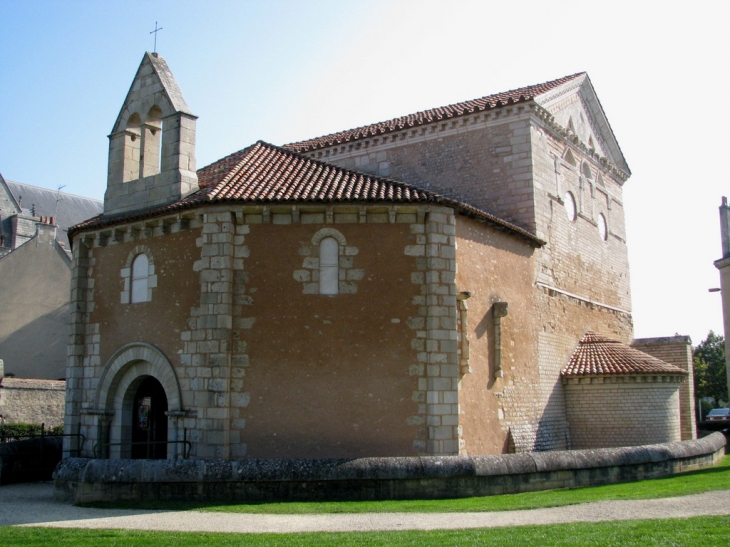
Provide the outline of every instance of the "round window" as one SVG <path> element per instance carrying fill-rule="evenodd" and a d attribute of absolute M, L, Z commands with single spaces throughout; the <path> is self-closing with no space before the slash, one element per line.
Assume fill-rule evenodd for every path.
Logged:
<path fill-rule="evenodd" d="M 576 204 L 574 196 L 571 192 L 566 192 L 564 199 L 564 206 L 569 220 L 571 221 L 575 220 L 576 216 Z"/>
<path fill-rule="evenodd" d="M 605 217 L 602 213 L 598 215 L 598 227 L 600 236 L 603 241 L 607 240 L 608 231 L 607 226 L 607 222 Z"/>

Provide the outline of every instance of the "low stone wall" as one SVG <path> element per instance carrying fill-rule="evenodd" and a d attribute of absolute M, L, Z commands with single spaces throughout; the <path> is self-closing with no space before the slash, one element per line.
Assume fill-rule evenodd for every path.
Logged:
<path fill-rule="evenodd" d="M 417 499 L 466 497 L 597 485 L 660 477 L 713 465 L 724 455 L 725 437 L 719 432 L 702 439 L 680 442 L 632 447 L 468 457 L 365 458 L 346 460 L 96 460 L 72 458 L 61 461 L 54 474 L 56 497 L 76 503 L 121 500 L 224 500 L 228 501 Z"/>
<path fill-rule="evenodd" d="M 10 378 L 0 378 L 0 412 L 9 423 L 45 423 L 48 428 L 64 424 L 65 398 L 66 381 L 32 379 Z"/>

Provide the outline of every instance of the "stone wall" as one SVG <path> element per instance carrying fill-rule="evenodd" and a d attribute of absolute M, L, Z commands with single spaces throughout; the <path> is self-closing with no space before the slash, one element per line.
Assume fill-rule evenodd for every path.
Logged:
<path fill-rule="evenodd" d="M 123 225 L 78 237 L 74 245 L 73 316 L 67 423 L 71 432 L 80 427 L 89 449 L 112 428 L 112 440 L 123 440 L 125 403 L 135 385 L 134 374 L 156 376 L 179 406 L 168 411 L 168 439 L 181 438 L 185 428 L 196 458 L 296 457 L 439 454 L 457 454 L 459 449 L 459 423 L 455 269 L 455 221 L 452 209 L 429 206 L 346 206 L 249 207 L 202 207 L 187 219 L 176 216 Z M 331 236 L 339 241 L 339 295 L 318 294 L 318 240 Z M 129 304 L 129 257 L 142 251 L 147 255 L 156 282 L 150 286 L 151 301 Z"/>
<path fill-rule="evenodd" d="M 555 122 L 550 113 L 536 105 L 522 104 L 411 129 L 385 136 L 376 136 L 353 143 L 338 145 L 307 153 L 307 155 L 344 167 L 402 180 L 465 201 L 528 230 L 548 242 L 537 254 L 536 280 L 545 286 L 576 295 L 587 301 L 617 309 L 627 314 L 631 311 L 630 288 L 622 189 L 627 176 L 574 138 Z M 576 215 L 572 221 L 567 217 L 564 200 L 567 192 L 571 192 L 576 201 Z M 606 221 L 605 238 L 599 230 L 600 214 Z M 621 332 L 621 341 L 629 342 L 632 334 L 630 330 Z"/>
<path fill-rule="evenodd" d="M 548 124 L 537 122 L 532 131 L 536 209 L 538 233 L 548 242 L 538 256 L 537 281 L 545 286 L 576 295 L 584 300 L 630 313 L 631 307 L 629 270 L 623 207 L 622 186 L 623 182 L 595 158 L 557 136 Z M 566 197 L 569 192 L 573 196 L 575 210 L 572 218 L 566 209 Z M 631 330 L 621 333 L 621 341 L 629 342 Z M 601 231 L 601 217 L 605 220 L 605 232 Z"/>
<path fill-rule="evenodd" d="M 575 449 L 634 446 L 650 443 L 662 443 L 679 441 L 681 437 L 679 413 L 679 385 L 684 376 L 628 376 L 572 377 L 563 379 L 566 396 L 567 419 L 570 425 L 571 445 Z"/>
<path fill-rule="evenodd" d="M 338 460 L 241 460 L 227 461 L 175 460 L 90 460 L 75 458 L 64 459 L 54 473 L 55 498 L 78 503 L 127 500 L 168 500 L 279 501 L 426 499 L 481 496 L 589 486 L 656 478 L 712 466 L 724 456 L 725 438 L 720 432 L 699 440 L 625 448 L 469 457 L 372 458 Z"/>
<path fill-rule="evenodd" d="M 690 440 L 697 437 L 695 410 L 694 383 L 692 343 L 689 336 L 675 336 L 671 337 L 636 339 L 630 344 L 637 349 L 670 364 L 677 366 L 689 374 L 679 387 L 679 396 L 681 431 L 681 440 Z"/>
<path fill-rule="evenodd" d="M 522 104 L 489 112 L 485 112 L 383 136 L 378 136 L 353 144 L 339 145 L 306 154 L 312 157 L 343 167 L 408 182 L 450 197 L 466 199 L 468 203 L 535 232 L 533 190 L 530 183 L 532 167 L 530 136 L 531 105 Z"/>
<path fill-rule="evenodd" d="M 456 227 L 465 233 L 458 241 L 457 289 L 473 293 L 468 301 L 470 364 L 472 371 L 461 378 L 463 446 L 461 452 L 467 454 L 569 448 L 570 438 L 560 375 L 577 342 L 588 329 L 628 343 L 633 331 L 622 187 L 628 174 L 610 164 L 586 108 L 575 95 L 567 94 L 547 110 L 535 105 L 518 105 L 491 112 L 469 114 L 456 119 L 316 150 L 306 154 L 341 166 L 404 180 L 466 201 L 528 229 L 547 242 L 545 246 L 532 250 L 469 224 L 477 221 L 459 219 Z M 491 306 L 500 300 L 508 303 L 510 312 L 502 321 L 502 376 L 495 376 L 494 319 Z M 575 215 L 568 216 L 565 199 L 569 191 L 575 200 Z M 575 132 L 565 130 L 570 117 L 574 118 Z"/>
<path fill-rule="evenodd" d="M 0 383 L 0 412 L 9 423 L 43 423 L 48 427 L 60 425 L 64 423 L 65 381 L 23 379 L 15 378 L 1 378 Z"/>
<path fill-rule="evenodd" d="M 109 155 L 107 185 L 104 208 L 106 214 L 137 210 L 176 201 L 197 190 L 197 179 L 195 153 L 196 118 L 189 110 L 164 60 L 155 53 L 146 53 L 139 68 L 109 139 Z"/>

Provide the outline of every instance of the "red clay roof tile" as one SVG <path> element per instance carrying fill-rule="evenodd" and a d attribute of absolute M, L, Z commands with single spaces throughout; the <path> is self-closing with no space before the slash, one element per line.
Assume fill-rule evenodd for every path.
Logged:
<path fill-rule="evenodd" d="M 526 230 L 460 201 L 406 183 L 349 170 L 303 156 L 289 150 L 260 141 L 251 146 L 198 170 L 199 190 L 177 202 L 164 206 L 110 216 L 97 216 L 68 230 L 70 237 L 78 232 L 170 213 L 200 205 L 226 202 L 247 203 L 371 203 L 376 202 L 437 204 L 455 208 L 460 214 L 477 218 L 528 241 L 532 246 L 542 246 L 544 242 Z"/>
<path fill-rule="evenodd" d="M 633 375 L 654 375 L 658 374 L 679 375 L 687 375 L 684 370 L 617 341 L 592 332 L 587 332 L 572 355 L 568 365 L 560 374 L 565 377 L 570 376 Z"/>
<path fill-rule="evenodd" d="M 536 97 L 585 74 L 581 72 L 576 74 L 540 84 L 528 86 L 446 106 L 427 110 L 385 121 L 285 145 L 284 148 L 301 153 L 331 146 L 350 142 L 374 136 L 457 117 L 463 115 L 480 111 L 489 110 L 509 105 L 531 101 Z"/>

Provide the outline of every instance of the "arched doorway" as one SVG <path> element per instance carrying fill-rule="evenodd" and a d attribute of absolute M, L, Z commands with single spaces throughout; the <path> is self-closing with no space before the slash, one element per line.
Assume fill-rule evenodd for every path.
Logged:
<path fill-rule="evenodd" d="M 165 459 L 167 455 L 168 423 L 166 412 L 168 408 L 167 396 L 161 383 L 154 377 L 148 375 L 139 385 L 134 396 L 132 408 L 131 439 L 132 443 L 130 456 L 134 459 Z"/>
<path fill-rule="evenodd" d="M 139 457 L 146 457 L 146 446 L 142 450 L 145 455 L 132 454 L 133 437 L 146 445 L 148 435 L 159 441 L 178 441 L 182 421 L 178 418 L 185 414 L 182 408 L 182 394 L 175 370 L 163 353 L 152 345 L 136 342 L 124 346 L 115 352 L 104 367 L 96 394 L 96 408 L 105 421 L 98 433 L 91 429 L 81 430 L 90 438 L 109 443 L 108 457 L 113 459 Z M 151 405 L 144 412 L 151 412 L 155 427 L 150 431 L 138 428 L 140 405 L 145 396 L 149 396 Z M 165 458 L 177 458 L 180 448 L 180 444 L 169 444 L 169 451 L 162 443 L 159 452 L 152 453 L 150 457 Z M 144 385 L 150 379 L 156 380 Z M 155 398 L 162 403 L 154 403 Z M 177 418 L 170 419 L 169 414 Z"/>

